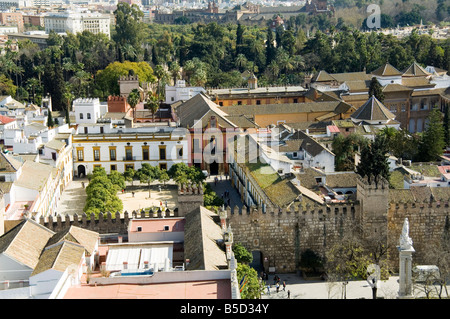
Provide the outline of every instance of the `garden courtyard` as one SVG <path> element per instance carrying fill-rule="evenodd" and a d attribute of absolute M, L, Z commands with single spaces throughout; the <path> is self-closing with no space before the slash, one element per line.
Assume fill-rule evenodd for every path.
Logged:
<path fill-rule="evenodd" d="M 129 214 L 133 211 L 140 211 L 144 208 L 147 212 L 149 208 L 156 210 L 160 208 L 162 209 L 166 209 L 166 206 L 171 210 L 175 209 L 178 205 L 177 196 L 177 189 L 168 185 L 166 187 L 162 186 L 160 191 L 157 185 L 152 185 L 152 189 L 149 195 L 148 187 L 144 186 L 140 187 L 133 187 L 133 192 L 129 189 L 125 190 L 125 192 L 119 192 L 118 195 L 123 204 L 123 211 L 127 211 Z"/>

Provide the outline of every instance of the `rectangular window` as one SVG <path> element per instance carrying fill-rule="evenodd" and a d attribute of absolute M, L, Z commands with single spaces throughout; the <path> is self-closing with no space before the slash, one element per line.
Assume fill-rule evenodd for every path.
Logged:
<path fill-rule="evenodd" d="M 77 157 L 78 161 L 84 161 L 84 149 L 82 148 L 77 148 Z"/>
<path fill-rule="evenodd" d="M 109 150 L 110 156 L 110 160 L 112 161 L 116 161 L 116 148 L 114 147 L 115 148 L 110 148 Z"/>
<path fill-rule="evenodd" d="M 260 105 L 261 104 L 261 100 L 256 100 L 256 105 Z"/>
<path fill-rule="evenodd" d="M 162 160 L 166 160 L 166 147 L 164 146 L 159 146 L 159 159 Z"/>
<path fill-rule="evenodd" d="M 161 170 L 167 170 L 167 164 L 165 163 L 160 163 L 159 166 Z"/>
<path fill-rule="evenodd" d="M 129 161 L 132 160 L 133 160 L 132 149 L 131 145 L 130 147 L 125 147 L 125 160 Z"/>
<path fill-rule="evenodd" d="M 110 168 L 111 171 L 116 171 L 117 170 L 117 166 L 115 165 L 111 165 Z"/>
<path fill-rule="evenodd" d="M 142 147 L 142 154 L 143 160 L 149 160 L 149 148 L 148 146 L 146 147 Z"/>
<path fill-rule="evenodd" d="M 93 151 L 94 157 L 94 161 L 100 161 L 100 148 L 94 148 Z"/>

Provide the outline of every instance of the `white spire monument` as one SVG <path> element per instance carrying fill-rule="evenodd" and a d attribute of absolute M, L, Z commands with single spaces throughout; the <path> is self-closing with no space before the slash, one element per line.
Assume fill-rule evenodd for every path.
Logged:
<path fill-rule="evenodd" d="M 409 236 L 409 222 L 407 217 L 405 219 L 400 237 L 398 249 L 399 251 L 399 287 L 398 298 L 405 299 L 409 298 L 413 298 L 412 291 L 412 253 L 415 251 L 412 245 L 413 244 L 412 240 Z"/>

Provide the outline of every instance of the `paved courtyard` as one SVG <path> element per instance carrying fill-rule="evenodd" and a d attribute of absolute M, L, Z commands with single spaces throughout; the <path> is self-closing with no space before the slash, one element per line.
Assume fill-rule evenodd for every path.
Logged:
<path fill-rule="evenodd" d="M 139 185 L 139 189 L 134 191 L 134 196 L 131 190 L 127 190 L 123 193 L 118 191 L 118 198 L 123 202 L 123 211 L 126 211 L 130 213 L 134 210 L 139 211 L 146 208 L 165 208 L 167 203 L 167 207 L 172 210 L 178 206 L 177 196 L 177 190 L 174 188 L 165 187 L 161 184 L 161 192 L 156 185 L 152 185 L 152 189 L 149 196 L 149 192 L 147 187 L 134 181 L 134 185 Z M 75 214 L 82 215 L 87 196 L 85 189 L 89 182 L 87 178 L 74 178 L 68 185 L 62 194 L 56 208 L 56 213 L 64 216 L 68 214 L 70 216 Z"/>
<path fill-rule="evenodd" d="M 216 175 L 212 176 L 209 176 L 206 181 L 216 193 L 220 197 L 224 196 L 225 191 L 229 191 L 230 207 L 238 206 L 240 210 L 242 208 L 243 204 L 240 198 L 240 196 L 236 189 L 231 186 L 231 181 L 223 175 Z M 215 177 L 219 180 L 215 183 Z"/>
<path fill-rule="evenodd" d="M 83 182 L 87 186 L 88 182 L 88 178 L 79 178 L 75 177 L 67 186 L 63 192 L 56 207 L 56 213 L 64 216 L 67 215 L 71 216 L 75 214 L 82 215 L 87 196 L 82 184 Z"/>
<path fill-rule="evenodd" d="M 273 279 L 274 275 L 269 275 L 269 279 L 267 282 L 270 286 L 268 295 L 267 286 L 261 299 L 288 299 L 288 291 L 290 291 L 290 299 L 373 299 L 372 294 L 372 290 L 367 281 L 361 280 L 348 282 L 345 286 L 340 283 L 335 283 L 323 281 L 311 280 L 306 280 L 295 274 L 278 274 L 281 280 L 281 283 L 286 282 L 286 288 L 284 292 L 282 284 L 277 294 Z M 391 276 L 388 280 L 380 282 L 377 291 L 377 298 L 394 299 L 398 296 L 399 285 L 397 276 Z"/>
<path fill-rule="evenodd" d="M 173 188 L 165 187 L 161 185 L 161 192 L 155 184 L 149 194 L 148 188 L 144 186 L 138 190 L 133 193 L 129 190 L 127 190 L 123 193 L 118 194 L 119 199 L 122 200 L 123 206 L 123 211 L 127 211 L 129 214 L 133 211 L 139 211 L 143 209 L 152 208 L 156 209 L 161 208 L 168 208 L 172 210 L 178 206 L 178 200 L 177 202 L 178 193 L 177 189 Z"/>

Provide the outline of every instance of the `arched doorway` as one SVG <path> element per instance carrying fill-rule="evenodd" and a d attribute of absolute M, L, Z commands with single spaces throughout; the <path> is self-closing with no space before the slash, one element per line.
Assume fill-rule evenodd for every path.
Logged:
<path fill-rule="evenodd" d="M 209 164 L 209 171 L 210 175 L 218 175 L 219 171 L 219 165 L 218 163 L 214 161 L 213 163 Z"/>
<path fill-rule="evenodd" d="M 261 251 L 257 250 L 251 252 L 252 254 L 253 259 L 249 266 L 253 268 L 257 271 L 258 275 L 263 271 L 264 271 L 262 256 L 262 255 Z"/>
<path fill-rule="evenodd" d="M 78 177 L 85 177 L 86 175 L 86 170 L 84 165 L 79 165 L 77 169 L 78 175 Z"/>

